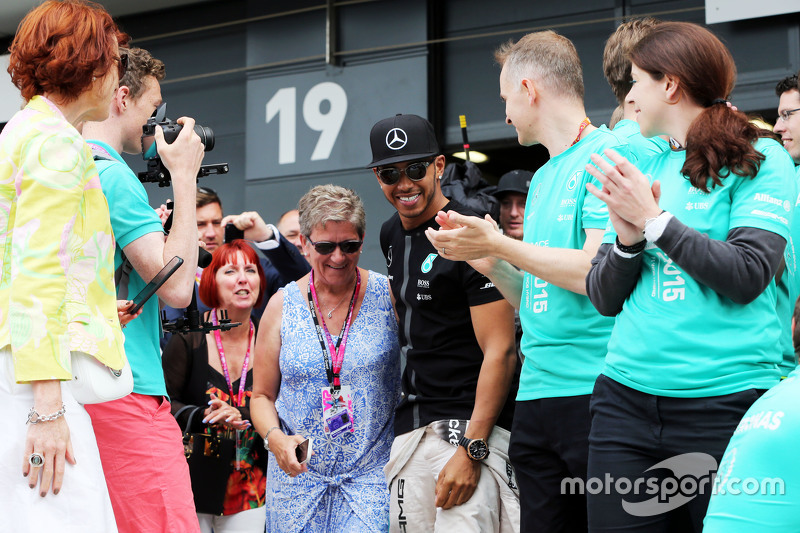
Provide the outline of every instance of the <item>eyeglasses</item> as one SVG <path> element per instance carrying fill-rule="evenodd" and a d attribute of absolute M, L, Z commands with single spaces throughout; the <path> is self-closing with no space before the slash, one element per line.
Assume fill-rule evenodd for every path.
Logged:
<path fill-rule="evenodd" d="M 779 113 L 779 119 L 785 122 L 789 119 L 792 114 L 798 111 L 800 111 L 800 108 L 796 108 L 791 110 L 786 110 Z"/>
<path fill-rule="evenodd" d="M 315 242 L 310 239 L 310 237 L 306 237 L 309 243 L 314 247 L 315 251 L 321 255 L 329 255 L 333 253 L 337 246 L 345 254 L 352 254 L 358 251 L 362 247 L 363 241 L 361 240 L 350 240 L 338 242 L 322 241 Z"/>
<path fill-rule="evenodd" d="M 405 173 L 407 177 L 413 181 L 419 181 L 424 178 L 427 173 L 427 168 L 434 161 L 420 161 L 409 164 L 404 170 L 393 167 L 384 168 L 377 170 L 378 177 L 385 185 L 394 185 L 400 180 L 402 173 Z"/>
<path fill-rule="evenodd" d="M 117 57 L 113 58 L 118 64 L 118 77 L 120 81 L 124 76 L 127 71 L 128 67 L 128 53 L 124 53 Z"/>

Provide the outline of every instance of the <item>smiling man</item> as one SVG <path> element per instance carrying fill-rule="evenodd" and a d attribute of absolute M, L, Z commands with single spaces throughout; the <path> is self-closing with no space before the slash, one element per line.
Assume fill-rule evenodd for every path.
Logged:
<path fill-rule="evenodd" d="M 798 88 L 798 76 L 794 75 L 781 80 L 776 87 L 776 94 L 779 98 L 778 117 L 774 127 L 774 132 L 780 136 L 784 147 L 789 153 L 796 165 L 800 165 L 800 88 Z"/>
<path fill-rule="evenodd" d="M 782 376 L 787 376 L 798 366 L 792 338 L 791 318 L 795 303 L 800 293 L 800 268 L 798 268 L 796 247 L 800 241 L 800 196 L 796 201 L 791 227 L 791 233 L 784 252 L 785 269 L 777 280 L 778 295 L 777 300 L 777 311 L 782 327 L 780 341 L 783 357 L 780 367 Z M 800 184 L 800 132 L 800 91 L 797 74 L 781 80 L 776 86 L 776 94 L 779 98 L 778 115 L 773 131 L 780 136 L 782 143 L 794 162 L 797 180 Z"/>
<path fill-rule="evenodd" d="M 586 114 L 581 63 L 574 45 L 567 38 L 550 31 L 527 34 L 520 41 L 503 44 L 494 56 L 500 66 L 500 95 L 506 104 L 506 123 L 515 128 L 520 145 L 543 144 L 551 157 L 533 176 L 526 204 L 523 242 L 498 233 L 496 226 L 485 220 L 451 213 L 437 218 L 450 229 L 426 232 L 437 248 L 444 247 L 453 259 L 478 260 L 476 265 L 519 310 L 523 332 L 521 347 L 524 359 L 515 409 L 510 454 L 519 483 L 522 511 L 521 532 L 546 531 L 579 532 L 587 530 L 586 500 L 582 495 L 562 493 L 563 478 L 586 478 L 591 417 L 589 404 L 595 380 L 602 368 L 613 320 L 599 315 L 586 296 L 585 278 L 605 232 L 608 219 L 607 207 L 586 191 L 586 183 L 596 181 L 585 169 L 591 155 L 610 148 L 629 156 L 628 143 L 603 126 L 592 126 Z"/>
<path fill-rule="evenodd" d="M 490 532 L 518 530 L 519 506 L 507 453 L 516 382 L 516 358 L 513 331 L 513 310 L 489 280 L 466 263 L 447 261 L 445 250 L 440 253 L 427 241 L 424 231 L 435 225 L 434 218 L 438 210 L 449 209 L 468 214 L 472 212 L 442 195 L 440 180 L 445 164 L 431 124 L 417 115 L 399 115 L 379 121 L 369 134 L 373 160 L 370 165 L 386 198 L 398 211 L 381 228 L 380 241 L 385 256 L 398 319 L 403 368 L 402 382 L 403 398 L 395 411 L 395 438 L 386 472 L 390 488 L 390 532 L 440 531 Z"/>

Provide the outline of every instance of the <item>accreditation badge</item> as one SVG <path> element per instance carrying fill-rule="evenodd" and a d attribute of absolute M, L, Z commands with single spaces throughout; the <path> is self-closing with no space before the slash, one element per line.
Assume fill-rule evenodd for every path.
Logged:
<path fill-rule="evenodd" d="M 329 387 L 322 387 L 321 392 L 322 397 L 323 419 L 324 430 L 331 438 L 336 438 L 347 432 L 354 433 L 352 397 L 350 386 L 343 386 L 335 390 Z"/>

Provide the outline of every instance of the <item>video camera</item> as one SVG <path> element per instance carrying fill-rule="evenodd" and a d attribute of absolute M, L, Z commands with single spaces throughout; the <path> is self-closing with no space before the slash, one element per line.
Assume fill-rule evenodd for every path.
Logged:
<path fill-rule="evenodd" d="M 147 171 L 138 173 L 138 179 L 143 183 L 151 182 L 156 183 L 161 187 L 168 187 L 171 182 L 171 175 L 164 165 L 158 154 L 154 134 L 157 125 L 162 127 L 165 141 L 170 145 L 177 137 L 184 126 L 166 117 L 166 103 L 162 103 L 148 120 L 146 124 L 142 126 L 143 133 L 141 139 L 143 159 L 147 160 Z M 207 126 L 195 125 L 194 130 L 200 138 L 207 152 L 213 150 L 215 143 L 214 132 Z M 224 174 L 228 172 L 229 168 L 227 163 L 200 166 L 197 178 L 204 177 L 213 174 Z"/>

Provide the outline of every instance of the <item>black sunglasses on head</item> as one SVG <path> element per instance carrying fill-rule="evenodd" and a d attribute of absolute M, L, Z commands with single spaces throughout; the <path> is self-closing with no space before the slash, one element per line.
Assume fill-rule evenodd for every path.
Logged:
<path fill-rule="evenodd" d="M 420 161 L 409 164 L 404 170 L 393 167 L 386 167 L 377 170 L 378 177 L 385 185 L 393 185 L 399 182 L 403 172 L 407 177 L 413 181 L 420 181 L 426 176 L 428 167 L 434 161 Z"/>
<path fill-rule="evenodd" d="M 343 254 L 352 254 L 358 251 L 364 242 L 361 240 L 350 240 L 338 242 L 322 241 L 315 242 L 310 239 L 310 237 L 306 237 L 309 243 L 314 247 L 315 251 L 321 255 L 329 255 L 333 253 L 338 245 Z"/>
<path fill-rule="evenodd" d="M 118 77 L 121 81 L 127 71 L 128 67 L 128 53 L 122 53 L 118 58 L 114 58 L 118 65 L 118 73 L 119 73 Z"/>

